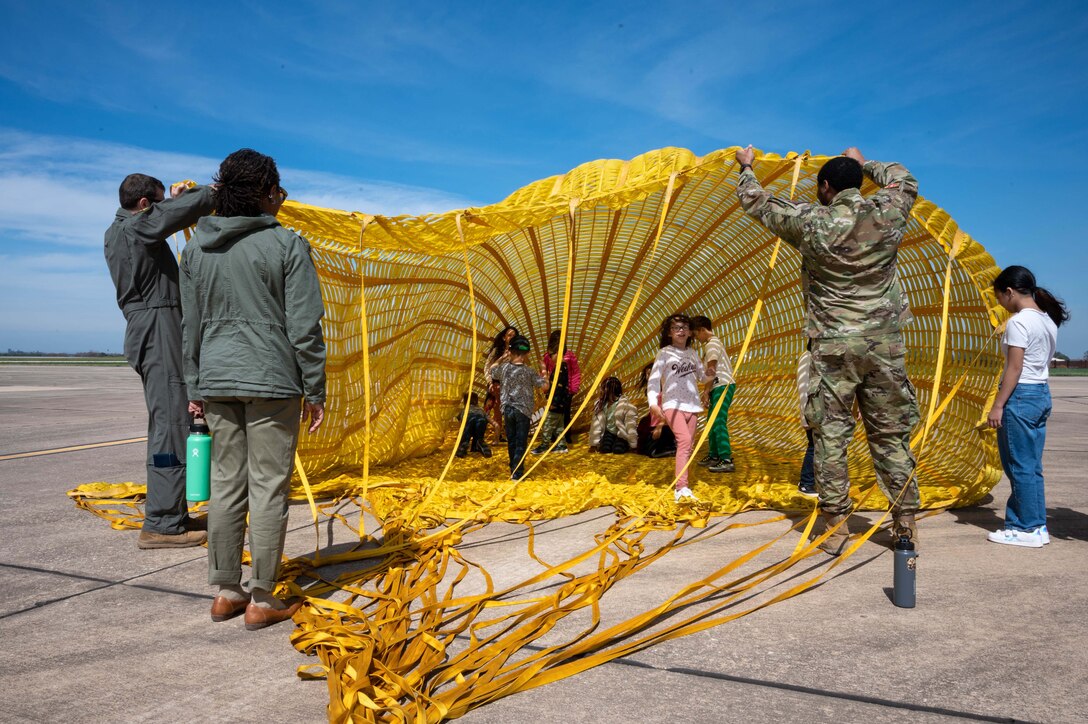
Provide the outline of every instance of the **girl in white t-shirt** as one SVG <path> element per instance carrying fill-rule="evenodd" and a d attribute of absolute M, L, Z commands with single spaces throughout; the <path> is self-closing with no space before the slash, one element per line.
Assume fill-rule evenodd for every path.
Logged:
<path fill-rule="evenodd" d="M 1046 421 L 1051 411 L 1051 399 L 1048 384 L 1048 368 L 1056 348 L 1057 329 L 1069 316 L 1064 304 L 1045 289 L 1038 287 L 1032 273 L 1023 266 L 1009 266 L 992 283 L 998 302 L 1011 314 L 1000 344 L 1006 361 L 998 393 L 988 416 L 989 427 L 998 429 L 998 445 L 1003 468 L 1012 488 L 1006 510 L 1005 528 L 989 534 L 988 539 L 993 542 L 1039 549 L 1049 541 L 1042 470 L 1042 456 L 1046 431 Z"/>
<path fill-rule="evenodd" d="M 698 502 L 689 489 L 686 465 L 691 454 L 698 416 L 703 410 L 699 385 L 704 380 L 705 372 L 700 356 L 691 348 L 691 321 L 685 314 L 673 314 L 665 319 L 661 328 L 660 347 L 647 382 L 647 398 L 651 416 L 665 420 L 676 437 L 675 473 L 676 477 L 675 501 Z"/>

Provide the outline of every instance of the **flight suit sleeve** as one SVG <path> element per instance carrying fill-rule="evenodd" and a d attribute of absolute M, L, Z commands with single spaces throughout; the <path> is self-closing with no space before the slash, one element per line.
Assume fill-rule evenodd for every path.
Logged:
<path fill-rule="evenodd" d="M 199 186 L 189 190 L 178 197 L 164 200 L 153 205 L 146 210 L 135 215 L 132 220 L 130 226 L 141 243 L 146 244 L 158 243 L 169 236 L 193 225 L 201 217 L 211 214 L 215 207 L 215 190 L 209 186 Z"/>
<path fill-rule="evenodd" d="M 779 198 L 764 189 L 752 169 L 748 168 L 741 173 L 737 188 L 738 197 L 746 214 L 758 220 L 773 233 L 794 247 L 799 247 L 803 234 L 805 216 L 810 205 Z"/>
<path fill-rule="evenodd" d="M 295 233 L 282 230 L 291 236 L 284 261 L 285 270 L 286 333 L 295 353 L 296 362 L 300 371 L 306 401 L 315 404 L 324 404 L 326 395 L 326 375 L 325 371 L 326 351 L 321 325 L 324 312 L 319 279 L 311 257 L 310 245 Z"/>

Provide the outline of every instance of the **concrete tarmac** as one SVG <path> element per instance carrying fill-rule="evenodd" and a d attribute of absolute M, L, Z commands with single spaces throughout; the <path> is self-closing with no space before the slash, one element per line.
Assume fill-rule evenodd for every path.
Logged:
<path fill-rule="evenodd" d="M 890 601 L 892 553 L 873 538 L 823 585 L 733 622 L 661 644 L 554 683 L 498 700 L 464 716 L 467 722 L 731 721 L 762 722 L 805 721 L 866 722 L 1007 721 L 1088 722 L 1088 377 L 1051 380 L 1054 403 L 1044 461 L 1051 545 L 1039 550 L 995 545 L 985 538 L 1003 520 L 1007 481 L 981 506 L 938 514 L 923 520 L 917 609 L 898 609 Z M 82 482 L 143 480 L 143 442 L 0 460 L 0 720 L 21 722 L 324 721 L 328 695 L 324 682 L 298 680 L 295 668 L 315 662 L 289 645 L 290 623 L 247 633 L 238 619 L 216 625 L 209 620 L 205 549 L 139 551 L 135 532 L 115 532 L 102 520 L 76 508 L 64 493 Z M 0 366 L 0 456 L 135 438 L 147 433 L 139 378 L 128 368 L 8 366 Z M 659 599 L 767 539 L 769 526 L 755 526 L 677 550 L 607 593 L 602 605 L 610 621 L 646 610 Z M 525 563 L 524 528 L 493 523 L 463 543 L 500 581 L 521 579 Z M 600 510 L 538 525 L 538 548 L 553 561 L 578 552 L 614 519 L 610 510 Z M 307 506 L 292 506 L 287 555 L 309 554 L 315 545 Z M 767 513 L 752 513 L 730 520 L 755 521 Z"/>

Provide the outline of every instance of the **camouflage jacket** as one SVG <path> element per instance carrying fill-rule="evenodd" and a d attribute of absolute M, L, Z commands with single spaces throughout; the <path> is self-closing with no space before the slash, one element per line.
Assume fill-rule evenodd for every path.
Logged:
<path fill-rule="evenodd" d="M 829 207 L 811 203 L 799 203 L 776 197 L 764 189 L 751 169 L 745 169 L 738 182 L 738 195 L 745 212 L 802 253 L 802 269 L 807 273 L 806 334 L 813 338 L 864 336 L 897 333 L 911 318 L 908 301 L 899 281 L 897 271 L 897 253 L 906 231 L 910 212 L 918 193 L 917 180 L 900 164 L 869 161 L 864 165 L 864 173 L 882 188 L 874 195 L 865 198 L 856 188 L 837 193 Z"/>

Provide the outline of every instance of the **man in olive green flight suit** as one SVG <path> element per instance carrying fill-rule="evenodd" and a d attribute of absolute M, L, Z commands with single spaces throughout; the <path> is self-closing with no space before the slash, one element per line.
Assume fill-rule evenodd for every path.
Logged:
<path fill-rule="evenodd" d="M 827 530 L 836 529 L 820 547 L 832 555 L 840 554 L 848 541 L 846 520 L 851 508 L 846 450 L 854 431 L 853 403 L 857 399 L 878 481 L 892 504 L 893 532 L 907 529 L 917 538 L 914 516 L 921 502 L 913 473 L 916 462 L 909 444 L 912 428 L 919 419 L 914 389 L 907 377 L 902 325 L 912 317 L 897 275 L 897 256 L 918 192 L 917 180 L 900 164 L 866 161 L 855 147 L 828 161 L 818 173 L 817 204 L 791 202 L 764 190 L 752 168 L 755 153 L 750 146 L 735 153 L 740 172 L 737 190 L 744 211 L 801 252 L 807 279 L 805 332 L 811 341 L 812 362 L 805 416 L 814 436 L 816 485 Z M 883 188 L 870 197 L 863 197 L 860 190 L 864 175 Z"/>
<path fill-rule="evenodd" d="M 113 223 L 105 233 L 105 257 L 127 325 L 124 346 L 127 362 L 141 376 L 148 412 L 147 489 L 143 527 L 137 542 L 140 549 L 198 546 L 206 540 L 206 532 L 199 529 L 203 523 L 189 518 L 185 496 L 185 441 L 189 430 L 188 399 L 183 379 L 181 351 L 181 315 L 177 259 L 165 238 L 191 225 L 214 210 L 214 190 L 206 185 L 189 189 L 181 183 L 171 189 L 171 199 L 165 201 L 162 181 L 143 174 L 130 174 L 119 188 L 120 205 Z"/>

